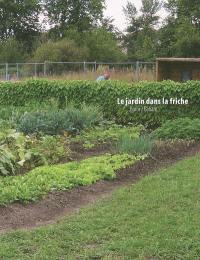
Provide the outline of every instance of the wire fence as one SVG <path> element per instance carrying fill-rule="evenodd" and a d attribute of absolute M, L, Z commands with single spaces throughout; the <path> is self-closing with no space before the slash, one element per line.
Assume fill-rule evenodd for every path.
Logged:
<path fill-rule="evenodd" d="M 151 80 L 151 81 L 155 80 L 156 75 L 155 66 L 155 62 L 145 62 L 135 61 L 137 62 L 114 63 L 92 62 L 55 62 L 33 63 L 0 63 L 0 81 L 17 81 L 32 78 L 41 78 L 64 79 L 95 79 L 98 75 L 102 74 L 105 70 L 109 70 L 111 74 L 111 78 L 114 79 L 125 80 L 130 81 Z"/>

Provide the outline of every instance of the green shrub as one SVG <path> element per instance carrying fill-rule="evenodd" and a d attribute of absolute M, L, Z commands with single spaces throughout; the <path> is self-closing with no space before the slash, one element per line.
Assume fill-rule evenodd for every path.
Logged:
<path fill-rule="evenodd" d="M 18 126 L 18 130 L 26 134 L 40 133 L 40 132 L 44 134 L 51 135 L 63 134 L 63 132 L 76 133 L 85 128 L 89 128 L 99 123 L 102 119 L 102 114 L 97 108 L 92 106 L 88 107 L 83 105 L 82 108 L 78 109 L 74 107 L 70 106 L 64 110 L 54 110 L 35 112 L 30 112 L 23 115 L 19 121 Z"/>
<path fill-rule="evenodd" d="M 77 186 L 84 185 L 90 185 L 102 179 L 109 180 L 115 178 L 115 171 L 133 164 L 137 161 L 145 158 L 141 156 L 121 155 L 111 155 L 107 154 L 99 157 L 95 157 L 85 160 L 78 162 L 73 162 L 61 165 L 39 167 L 33 170 L 27 174 L 22 176 L 6 177 L 0 177 L 0 205 L 4 205 L 15 201 L 19 201 L 23 202 L 30 201 L 34 201 L 39 198 L 51 191 L 60 190 L 65 190 L 70 189 Z"/>
<path fill-rule="evenodd" d="M 121 136 L 116 145 L 116 150 L 120 153 L 133 154 L 137 154 L 141 155 L 146 154 L 150 154 L 152 150 L 154 145 L 154 141 L 148 136 L 141 136 L 137 138 L 132 138 L 130 135 L 126 134 Z"/>
<path fill-rule="evenodd" d="M 48 43 L 42 43 L 36 50 L 34 54 L 33 52 L 33 59 L 31 59 L 35 62 L 54 61 L 66 62 L 67 61 L 73 61 L 71 62 L 87 59 L 87 49 L 83 47 L 78 47 L 76 43 L 72 40 L 67 39 L 63 39 L 55 42 L 51 41 L 46 42 Z M 56 72 L 58 73 L 63 71 L 64 70 L 62 69 L 67 67 L 62 64 L 59 64 L 59 66 L 56 66 Z M 48 68 L 51 73 L 55 71 L 55 65 L 53 68 L 49 63 Z"/>
<path fill-rule="evenodd" d="M 26 134 L 30 134 L 39 133 L 54 135 L 61 134 L 63 130 L 64 131 L 68 131 L 71 127 L 69 120 L 69 118 L 66 118 L 64 112 L 62 111 L 50 111 L 46 112 L 40 111 L 42 112 L 33 112 L 25 113 L 20 119 L 17 128 L 17 130 Z"/>
<path fill-rule="evenodd" d="M 151 135 L 155 138 L 160 139 L 191 139 L 200 140 L 200 119 L 181 118 L 174 120 L 170 121 L 170 120 L 165 123 L 159 128 L 154 131 Z"/>
<path fill-rule="evenodd" d="M 96 125 L 103 121 L 103 116 L 99 108 L 95 106 L 91 106 L 81 105 L 80 108 L 75 109 L 73 105 L 69 105 L 66 109 L 66 117 L 70 119 L 69 120 L 71 123 L 73 129 L 81 130 L 87 128 L 91 128 L 91 127 Z"/>
<path fill-rule="evenodd" d="M 37 80 L 15 83 L 0 83 L 0 105 L 21 105 L 25 102 L 43 102 L 52 98 L 59 99 L 60 96 L 66 97 L 67 102 L 72 102 L 79 106 L 84 103 L 88 105 L 98 105 L 103 111 L 105 117 L 109 120 L 116 120 L 117 123 L 124 124 L 131 122 L 134 124 L 141 124 L 150 128 L 159 126 L 167 120 L 170 120 L 182 117 L 186 117 L 195 118 L 200 117 L 200 81 L 189 81 L 185 83 L 176 83 L 171 81 L 155 82 L 141 82 L 134 84 L 129 84 L 124 82 L 112 81 L 101 82 L 89 81 L 59 81 Z M 158 105 L 153 106 L 155 109 L 151 112 L 145 112 L 139 109 L 145 107 L 142 105 L 137 105 L 137 111 L 131 112 L 129 106 L 117 105 L 117 99 L 125 99 L 127 98 L 132 99 L 140 98 L 144 100 L 151 99 L 161 99 L 179 98 L 188 99 L 189 103 L 188 105 Z"/>

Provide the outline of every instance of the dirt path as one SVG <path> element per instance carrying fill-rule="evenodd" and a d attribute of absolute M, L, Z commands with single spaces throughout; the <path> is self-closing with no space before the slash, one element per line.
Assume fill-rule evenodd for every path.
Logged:
<path fill-rule="evenodd" d="M 17 202 L 6 207 L 0 207 L 0 233 L 4 233 L 19 228 L 29 229 L 44 225 L 56 223 L 58 221 L 64 216 L 78 212 L 79 210 L 87 205 L 91 204 L 102 198 L 111 194 L 116 188 L 135 183 L 144 176 L 151 174 L 156 170 L 169 166 L 181 159 L 195 154 L 200 151 L 200 143 L 188 145 L 179 144 L 171 147 L 162 147 L 153 152 L 153 158 L 148 158 L 143 161 L 138 162 L 131 167 L 117 172 L 117 179 L 113 181 L 102 181 L 90 186 L 76 188 L 72 190 L 64 192 L 55 192 L 50 194 L 40 201 L 26 205 L 22 205 Z M 90 152 L 89 155 L 93 155 Z"/>

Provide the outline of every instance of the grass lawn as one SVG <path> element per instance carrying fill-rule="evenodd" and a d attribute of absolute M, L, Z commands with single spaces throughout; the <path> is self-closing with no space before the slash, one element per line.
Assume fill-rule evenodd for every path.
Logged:
<path fill-rule="evenodd" d="M 85 209 L 78 214 L 67 218 L 58 224 L 48 227 L 40 228 L 34 231 L 19 231 L 0 236 L 0 259 L 39 259 L 43 260 L 70 259 L 159 259 L 182 259 L 187 260 L 200 259 L 200 155 L 187 159 L 144 179 L 137 184 L 130 187 L 121 189 L 115 192 L 112 197 L 97 203 L 95 205 Z"/>

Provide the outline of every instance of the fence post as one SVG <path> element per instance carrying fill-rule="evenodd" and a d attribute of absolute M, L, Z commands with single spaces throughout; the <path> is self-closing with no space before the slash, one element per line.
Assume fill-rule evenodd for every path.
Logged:
<path fill-rule="evenodd" d="M 97 62 L 95 60 L 95 71 L 97 71 Z"/>
<path fill-rule="evenodd" d="M 34 69 L 35 79 L 37 76 L 37 63 L 35 63 L 34 65 Z"/>
<path fill-rule="evenodd" d="M 19 80 L 19 64 L 17 62 L 16 65 L 17 74 L 16 77 L 17 75 L 17 80 Z"/>
<path fill-rule="evenodd" d="M 84 68 L 84 72 L 86 72 L 86 64 L 85 60 L 83 64 Z"/>
<path fill-rule="evenodd" d="M 46 60 L 44 63 L 44 76 L 46 76 Z"/>
<path fill-rule="evenodd" d="M 6 76 L 5 74 L 6 78 L 6 82 L 7 81 L 9 80 L 8 69 L 8 63 L 6 63 Z"/>
<path fill-rule="evenodd" d="M 136 63 L 136 81 L 139 81 L 140 75 L 139 76 L 140 72 L 140 63 L 138 60 Z"/>

